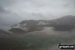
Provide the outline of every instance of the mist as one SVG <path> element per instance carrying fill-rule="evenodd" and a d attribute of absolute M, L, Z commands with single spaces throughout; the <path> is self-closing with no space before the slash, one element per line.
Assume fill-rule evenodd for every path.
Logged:
<path fill-rule="evenodd" d="M 3 0 L 0 0 L 0 28 L 3 28 L 4 26 L 4 28 L 14 24 L 17 23 L 18 23 L 24 20 L 32 20 L 30 19 L 37 20 L 48 20 L 57 18 L 61 17 L 65 15 L 69 15 L 67 14 L 71 15 L 75 15 L 75 9 L 74 11 L 75 8 L 74 3 L 75 5 L 75 0 L 5 0 L 7 1 Z"/>

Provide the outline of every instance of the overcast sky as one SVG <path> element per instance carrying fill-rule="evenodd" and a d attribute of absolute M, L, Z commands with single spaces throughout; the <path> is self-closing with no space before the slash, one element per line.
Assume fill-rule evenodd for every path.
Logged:
<path fill-rule="evenodd" d="M 75 0 L 0 0 L 0 25 L 3 25 L 1 26 L 6 25 L 13 23 L 19 22 L 26 19 L 52 19 L 60 17 L 64 15 L 74 15 L 75 13 Z"/>

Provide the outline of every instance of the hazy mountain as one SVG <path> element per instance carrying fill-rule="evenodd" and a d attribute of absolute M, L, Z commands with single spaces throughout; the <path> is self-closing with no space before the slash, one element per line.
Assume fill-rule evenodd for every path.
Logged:
<path fill-rule="evenodd" d="M 66 16 L 53 20 L 51 26 L 54 27 L 55 30 L 60 31 L 73 31 L 71 30 L 75 29 L 75 16 L 67 15 L 69 16 Z"/>
<path fill-rule="evenodd" d="M 67 16 L 64 16 L 60 18 L 54 19 L 53 20 L 25 20 L 21 22 L 19 24 L 13 25 L 13 27 L 10 30 L 11 30 L 11 32 L 16 32 L 17 33 L 18 32 L 18 33 L 24 33 L 24 30 L 26 34 L 28 32 L 40 31 L 44 29 L 44 27 L 53 27 L 55 31 L 56 30 L 56 31 L 72 31 L 73 29 L 75 29 L 75 24 L 74 23 L 75 23 L 75 16 L 72 16 L 72 15 L 67 15 Z M 20 32 L 16 31 L 19 30 Z M 13 30 L 15 30 L 13 31 Z M 14 28 L 15 28 L 15 29 Z M 23 30 L 22 30 L 23 29 Z"/>
<path fill-rule="evenodd" d="M 45 26 L 42 26 L 46 24 L 46 20 L 25 20 L 20 23 L 12 26 L 12 27 L 9 31 L 16 33 L 26 33 L 30 32 L 39 31 L 43 30 L 43 27 Z"/>

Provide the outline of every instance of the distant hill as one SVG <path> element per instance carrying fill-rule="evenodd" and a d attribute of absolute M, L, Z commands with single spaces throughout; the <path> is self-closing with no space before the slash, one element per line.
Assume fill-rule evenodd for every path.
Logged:
<path fill-rule="evenodd" d="M 65 16 L 63 16 L 63 17 L 51 20 L 25 20 L 19 23 L 20 24 L 15 24 L 9 31 L 13 32 L 14 33 L 26 33 L 30 32 L 39 31 L 43 30 L 44 27 L 53 27 L 55 31 L 73 31 L 71 30 L 75 29 L 75 16 L 69 15 Z"/>
<path fill-rule="evenodd" d="M 75 16 L 67 15 L 69 16 L 66 16 L 53 20 L 51 26 L 54 27 L 54 30 L 59 31 L 73 31 L 71 30 L 75 29 Z"/>
<path fill-rule="evenodd" d="M 1 29 L 0 30 L 0 34 L 11 34 L 9 33 L 8 32 Z"/>
<path fill-rule="evenodd" d="M 9 38 L 10 33 L 0 29 L 0 39 L 3 38 L 1 39 L 5 38 Z"/>
<path fill-rule="evenodd" d="M 20 23 L 13 26 L 12 27 L 9 31 L 16 33 L 26 33 L 30 32 L 39 31 L 43 30 L 43 28 L 47 23 L 47 21 L 45 20 L 25 20 Z"/>

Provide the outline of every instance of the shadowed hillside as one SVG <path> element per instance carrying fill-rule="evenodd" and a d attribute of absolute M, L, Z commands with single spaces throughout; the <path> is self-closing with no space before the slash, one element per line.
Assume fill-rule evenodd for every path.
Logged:
<path fill-rule="evenodd" d="M 75 16 L 67 15 L 69 16 L 66 16 L 56 19 L 53 21 L 52 22 L 51 26 L 54 27 L 54 30 L 59 31 L 73 31 L 71 30 L 75 29 Z"/>

